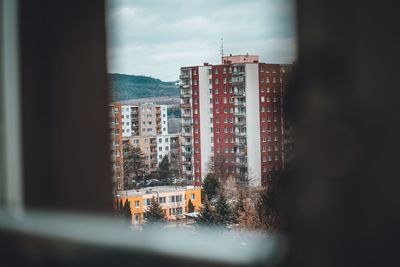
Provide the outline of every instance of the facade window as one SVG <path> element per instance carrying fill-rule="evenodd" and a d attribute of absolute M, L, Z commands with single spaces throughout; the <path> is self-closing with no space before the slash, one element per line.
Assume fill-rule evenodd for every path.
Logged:
<path fill-rule="evenodd" d="M 217 77 L 214 81 L 215 84 L 218 84 L 219 82 L 218 78 Z"/>
<path fill-rule="evenodd" d="M 218 88 L 215 89 L 215 94 L 218 94 L 219 92 Z"/>
<path fill-rule="evenodd" d="M 135 201 L 135 208 L 139 208 L 139 201 Z"/>

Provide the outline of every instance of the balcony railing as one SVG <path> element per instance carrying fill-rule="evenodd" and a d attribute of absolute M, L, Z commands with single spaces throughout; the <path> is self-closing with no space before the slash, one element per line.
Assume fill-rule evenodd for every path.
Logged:
<path fill-rule="evenodd" d="M 190 108 L 190 103 L 184 103 L 180 104 L 180 107 L 183 108 Z"/>
<path fill-rule="evenodd" d="M 190 77 L 190 73 L 181 73 L 179 76 L 180 79 L 188 79 Z"/>
<path fill-rule="evenodd" d="M 192 142 L 183 142 L 183 146 L 192 146 Z"/>
<path fill-rule="evenodd" d="M 246 143 L 244 142 L 234 142 L 234 146 L 238 147 L 242 147 L 246 145 Z"/>
<path fill-rule="evenodd" d="M 183 126 L 189 127 L 192 126 L 192 122 L 190 121 L 183 121 L 182 123 L 182 127 Z"/>
<path fill-rule="evenodd" d="M 183 131 L 182 134 L 182 136 L 187 137 L 185 136 L 190 137 L 192 135 L 191 132 L 187 132 Z"/>
<path fill-rule="evenodd" d="M 191 95 L 190 91 L 182 91 L 181 94 L 181 98 L 186 98 L 191 97 Z"/>
<path fill-rule="evenodd" d="M 245 91 L 241 90 L 237 90 L 239 91 L 233 91 L 233 95 L 236 96 L 245 96 Z"/>
<path fill-rule="evenodd" d="M 184 150 L 183 149 L 182 154 L 186 156 L 191 156 L 192 155 L 192 151 L 188 151 Z"/>
<path fill-rule="evenodd" d="M 234 116 L 239 117 L 245 117 L 246 115 L 246 113 L 244 112 L 236 112 L 235 111 Z"/>
<path fill-rule="evenodd" d="M 245 75 L 245 71 L 243 70 L 239 70 L 241 71 L 232 72 L 232 76 L 234 76 Z"/>
<path fill-rule="evenodd" d="M 237 131 L 237 133 L 235 130 L 234 134 L 237 136 L 245 136 L 248 134 L 245 132 L 241 132 Z"/>
<path fill-rule="evenodd" d="M 190 84 L 180 84 L 180 87 L 183 88 L 189 88 L 190 86 Z"/>
<path fill-rule="evenodd" d="M 246 106 L 246 102 L 234 102 L 234 106 L 241 107 L 242 107 Z"/>
<path fill-rule="evenodd" d="M 182 117 L 191 118 L 191 113 L 182 113 Z"/>
<path fill-rule="evenodd" d="M 232 80 L 232 84 L 233 86 L 236 85 L 243 85 L 245 81 L 243 80 Z"/>
<path fill-rule="evenodd" d="M 246 121 L 240 120 L 242 121 L 239 121 L 235 122 L 235 125 L 238 126 L 242 126 L 246 125 Z"/>

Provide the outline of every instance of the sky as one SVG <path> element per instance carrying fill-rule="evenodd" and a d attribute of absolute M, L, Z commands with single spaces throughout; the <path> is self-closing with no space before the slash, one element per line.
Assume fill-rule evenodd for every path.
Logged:
<path fill-rule="evenodd" d="M 294 0 L 144 0 L 108 0 L 107 12 L 108 70 L 111 73 L 118 73 L 151 76 L 166 81 L 173 81 L 178 80 L 180 67 L 200 65 L 206 62 L 212 64 L 220 64 L 221 58 L 220 45 L 223 37 L 224 54 L 256 54 L 260 56 L 260 62 L 273 63 L 292 63 L 296 56 L 296 31 L 294 7 Z"/>

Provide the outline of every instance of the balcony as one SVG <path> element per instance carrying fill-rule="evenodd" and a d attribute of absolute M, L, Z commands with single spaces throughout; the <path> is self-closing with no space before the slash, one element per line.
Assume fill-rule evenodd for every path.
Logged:
<path fill-rule="evenodd" d="M 237 126 L 245 126 L 246 125 L 246 121 L 244 120 L 240 120 L 242 121 L 236 121 L 235 124 Z"/>
<path fill-rule="evenodd" d="M 239 167 L 246 167 L 247 166 L 247 162 L 243 161 L 236 161 L 234 164 Z"/>
<path fill-rule="evenodd" d="M 234 146 L 237 147 L 243 147 L 247 144 L 244 142 L 234 142 Z"/>
<path fill-rule="evenodd" d="M 245 107 L 246 106 L 246 102 L 242 101 L 244 102 L 234 102 L 234 106 L 239 107 Z"/>
<path fill-rule="evenodd" d="M 243 137 L 241 136 L 245 136 L 248 134 L 245 132 L 241 132 L 237 131 L 237 133 L 235 130 L 234 135 L 236 136 Z"/>
<path fill-rule="evenodd" d="M 246 154 L 247 153 L 243 150 L 239 151 L 237 151 L 233 153 L 237 156 L 245 156 Z"/>
<path fill-rule="evenodd" d="M 233 95 L 236 96 L 245 96 L 245 91 L 243 90 L 239 90 L 237 91 L 233 91 Z"/>
<path fill-rule="evenodd" d="M 186 91 L 181 91 L 181 98 L 190 98 L 191 96 L 191 92 L 188 90 L 184 90 Z"/>
<path fill-rule="evenodd" d="M 182 126 L 191 127 L 192 125 L 191 119 L 190 121 L 184 121 L 182 122 Z"/>
<path fill-rule="evenodd" d="M 187 132 L 183 131 L 182 134 L 183 137 L 191 137 L 192 135 L 192 133 L 191 132 Z"/>
<path fill-rule="evenodd" d="M 183 72 L 179 75 L 179 79 L 189 79 L 190 77 L 190 73 L 188 72 Z"/>
<path fill-rule="evenodd" d="M 183 115 L 180 115 L 184 118 L 191 118 L 191 113 L 185 113 L 187 112 L 181 114 Z"/>
<path fill-rule="evenodd" d="M 235 111 L 234 116 L 239 117 L 245 117 L 246 115 L 246 113 L 244 112 L 236 112 Z"/>
<path fill-rule="evenodd" d="M 240 71 L 232 72 L 232 76 L 242 76 L 243 75 L 244 76 L 245 75 L 245 71 L 243 70 L 238 70 Z"/>
<path fill-rule="evenodd" d="M 190 87 L 190 84 L 183 83 L 185 84 L 180 84 L 181 89 L 182 88 L 186 88 L 185 89 Z"/>
<path fill-rule="evenodd" d="M 184 160 L 183 165 L 188 166 L 192 166 L 192 161 L 185 161 Z"/>
<path fill-rule="evenodd" d="M 182 154 L 185 156 L 192 156 L 192 151 L 188 151 L 184 150 L 183 152 L 182 150 Z"/>
<path fill-rule="evenodd" d="M 192 142 L 183 142 L 183 144 L 182 142 L 183 146 L 192 146 Z"/>
<path fill-rule="evenodd" d="M 244 79 L 242 80 L 232 80 L 232 85 L 235 86 L 240 85 L 244 85 L 244 81 L 245 83 Z"/>
<path fill-rule="evenodd" d="M 157 147 L 157 142 L 150 142 L 150 147 Z"/>
<path fill-rule="evenodd" d="M 180 104 L 180 107 L 183 108 L 190 108 L 191 104 L 190 106 L 190 103 L 184 103 Z"/>

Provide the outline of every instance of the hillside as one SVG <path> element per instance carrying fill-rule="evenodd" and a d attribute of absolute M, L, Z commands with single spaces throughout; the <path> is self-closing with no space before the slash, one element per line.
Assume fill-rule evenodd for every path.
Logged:
<path fill-rule="evenodd" d="M 143 76 L 136 75 L 132 75 L 118 74 L 113 73 L 108 75 L 110 84 L 110 89 L 111 93 L 112 101 L 119 101 L 131 99 L 146 98 L 165 96 L 170 96 L 175 97 L 179 96 L 179 86 L 174 82 L 165 82 L 155 78 Z"/>

